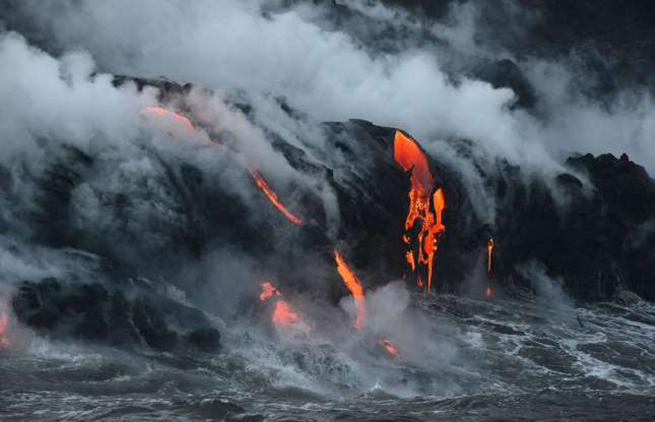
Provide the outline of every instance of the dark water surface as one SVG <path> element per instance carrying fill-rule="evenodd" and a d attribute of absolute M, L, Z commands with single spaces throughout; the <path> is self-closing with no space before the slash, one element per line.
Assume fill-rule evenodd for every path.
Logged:
<path fill-rule="evenodd" d="M 580 308 L 546 305 L 529 294 L 488 301 L 449 296 L 412 296 L 412 309 L 430 320 L 438 334 L 436 358 L 427 361 L 390 357 L 376 350 L 358 354 L 336 344 L 319 341 L 290 343 L 260 340 L 241 331 L 225 335 L 225 351 L 216 356 L 180 356 L 126 352 L 36 339 L 20 350 L 13 348 L 0 352 L 0 421 L 181 421 L 185 420 L 272 421 L 655 421 L 655 306 L 644 302 L 628 305 L 602 304 Z M 356 347 L 365 349 L 366 339 L 359 339 Z"/>

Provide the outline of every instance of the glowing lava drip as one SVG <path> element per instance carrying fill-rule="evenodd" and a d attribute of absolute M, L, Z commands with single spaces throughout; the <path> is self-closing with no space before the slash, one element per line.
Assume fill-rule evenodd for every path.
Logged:
<path fill-rule="evenodd" d="M 283 295 L 269 282 L 263 282 L 261 286 L 263 290 L 260 296 L 260 301 L 265 301 L 274 296 L 277 296 L 272 317 L 272 321 L 277 326 L 286 326 L 294 324 L 298 324 L 299 327 L 307 328 L 306 324 L 304 324 L 297 313 L 292 308 L 288 303 L 280 298 Z"/>
<path fill-rule="evenodd" d="M 248 169 L 251 176 L 260 190 L 268 197 L 270 201 L 288 220 L 297 225 L 303 225 L 304 221 L 290 212 L 284 205 L 270 186 L 262 177 L 257 170 Z M 152 113 L 162 115 L 168 115 L 179 121 L 183 122 L 187 129 L 195 131 L 196 129 L 188 118 L 182 115 L 167 110 L 161 107 L 147 107 L 141 110 L 141 113 Z M 218 146 L 222 144 L 213 141 L 209 141 L 212 146 Z"/>
<path fill-rule="evenodd" d="M 366 312 L 366 305 L 363 287 L 361 281 L 356 276 L 343 259 L 339 252 L 335 248 L 334 253 L 334 257 L 337 265 L 337 269 L 346 286 L 350 291 L 353 297 L 357 314 L 356 321 L 353 327 L 357 330 L 363 323 Z"/>
<path fill-rule="evenodd" d="M 406 172 L 411 171 L 411 188 L 409 194 L 410 203 L 407 217 L 405 223 L 405 232 L 401 238 L 410 248 L 406 255 L 406 259 L 413 273 L 417 273 L 417 263 L 427 267 L 428 275 L 427 291 L 430 292 L 432 288 L 434 261 L 439 234 L 446 230 L 442 220 L 442 214 L 446 205 L 443 191 L 440 187 L 432 194 L 434 182 L 426 156 L 420 149 L 416 142 L 399 131 L 396 131 L 394 141 L 394 159 Z M 421 220 L 421 229 L 417 236 L 418 247 L 411 247 L 411 231 L 417 220 Z M 423 282 L 420 274 L 417 274 L 417 285 L 422 288 Z"/>
<path fill-rule="evenodd" d="M 489 275 L 491 273 L 492 263 L 492 257 L 494 245 L 494 241 L 493 238 L 489 238 L 487 245 L 488 265 L 488 271 Z M 493 291 L 490 284 L 488 284 L 486 294 L 487 298 L 491 298 L 493 294 Z"/>
<path fill-rule="evenodd" d="M 0 346 L 9 346 L 8 330 L 7 328 L 9 324 L 9 318 L 7 313 L 5 310 L 0 316 Z"/>

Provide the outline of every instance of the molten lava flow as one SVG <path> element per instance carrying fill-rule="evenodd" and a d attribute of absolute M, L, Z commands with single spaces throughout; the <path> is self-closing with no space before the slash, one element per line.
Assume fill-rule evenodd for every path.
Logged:
<path fill-rule="evenodd" d="M 260 295 L 260 301 L 264 301 L 268 299 L 274 295 L 279 296 L 282 294 L 269 282 L 265 282 L 261 284 L 263 291 Z"/>
<path fill-rule="evenodd" d="M 9 346 L 8 329 L 9 319 L 8 314 L 5 310 L 0 316 L 0 346 Z"/>
<path fill-rule="evenodd" d="M 354 300 L 357 313 L 356 321 L 354 325 L 355 329 L 359 328 L 363 323 L 366 312 L 366 308 L 364 292 L 362 284 L 345 262 L 339 252 L 335 248 L 334 253 L 334 257 L 337 264 L 337 269 L 346 286 L 350 291 Z"/>
<path fill-rule="evenodd" d="M 490 285 L 488 285 L 486 293 L 486 297 L 489 298 L 491 298 L 493 295 L 493 291 Z"/>
<path fill-rule="evenodd" d="M 394 159 L 406 173 L 411 171 L 409 199 L 410 203 L 405 223 L 405 232 L 402 237 L 403 242 L 411 246 L 410 233 L 417 220 L 421 220 L 421 229 L 417 236 L 417 251 L 408 251 L 406 258 L 414 274 L 417 269 L 414 260 L 414 252 L 418 258 L 418 263 L 427 267 L 428 274 L 427 279 L 427 291 L 431 292 L 433 275 L 434 257 L 437 250 L 438 235 L 446 230 L 442 220 L 442 214 L 446 205 L 443 191 L 440 187 L 431 195 L 433 189 L 434 181 L 427 159 L 415 141 L 401 132 L 396 130 L 394 141 Z M 422 288 L 423 283 L 419 275 L 416 283 Z"/>
<path fill-rule="evenodd" d="M 487 246 L 488 256 L 488 270 L 489 274 L 491 272 L 492 260 L 492 254 L 494 246 L 494 242 L 493 238 L 489 238 Z"/>
<path fill-rule="evenodd" d="M 304 221 L 300 218 L 291 213 L 281 202 L 275 193 L 268 184 L 261 176 L 257 171 L 251 170 L 250 169 L 250 173 L 255 180 L 258 187 L 262 190 L 277 209 L 290 221 L 295 224 L 299 225 L 303 225 Z"/>
<path fill-rule="evenodd" d="M 412 270 L 413 273 L 415 270 L 415 266 L 416 266 L 413 253 L 412 251 L 407 251 L 406 254 L 406 259 Z"/>
<path fill-rule="evenodd" d="M 259 189 L 263 191 L 276 208 L 281 211 L 284 216 L 290 221 L 295 224 L 300 225 L 304 224 L 303 220 L 288 211 L 279 199 L 276 194 L 266 181 L 261 176 L 258 171 L 249 169 L 249 172 L 255 181 Z M 196 129 L 188 118 L 184 116 L 167 110 L 161 107 L 150 106 L 141 110 L 141 113 L 151 113 L 163 115 L 169 115 L 173 117 L 177 120 L 182 121 L 189 130 L 195 131 Z M 209 141 L 210 146 L 218 146 L 222 144 L 213 141 Z"/>
<path fill-rule="evenodd" d="M 148 112 L 156 114 L 165 115 L 169 115 L 180 121 L 184 123 L 187 128 L 192 131 L 195 131 L 195 128 L 191 122 L 188 118 L 184 116 L 167 110 L 161 107 L 149 106 L 141 110 L 142 113 Z"/>

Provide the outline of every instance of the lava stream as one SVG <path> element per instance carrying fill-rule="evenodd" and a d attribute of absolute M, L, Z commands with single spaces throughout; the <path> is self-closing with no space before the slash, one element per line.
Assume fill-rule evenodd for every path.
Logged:
<path fill-rule="evenodd" d="M 418 219 L 421 225 L 420 232 L 416 235 L 417 243 L 416 250 L 408 251 L 406 259 L 414 274 L 417 270 L 417 266 L 414 257 L 415 252 L 418 259 L 418 264 L 427 267 L 427 291 L 430 292 L 432 288 L 434 257 L 437 250 L 438 235 L 446 230 L 441 216 L 446 205 L 443 191 L 440 187 L 432 194 L 434 183 L 434 179 L 429 167 L 427 158 L 415 141 L 401 132 L 396 130 L 394 140 L 394 159 L 404 171 L 411 172 L 411 187 L 408 195 L 410 201 L 408 213 L 405 222 L 405 232 L 402 237 L 403 242 L 411 246 L 410 232 Z M 423 283 L 420 275 L 417 275 L 417 284 L 423 289 Z"/>
<path fill-rule="evenodd" d="M 364 320 L 366 312 L 366 308 L 365 297 L 362 283 L 361 282 L 343 259 L 340 253 L 335 248 L 334 253 L 334 257 L 337 265 L 337 269 L 346 286 L 350 291 L 353 297 L 357 314 L 356 321 L 353 328 L 357 329 L 361 326 Z"/>
<path fill-rule="evenodd" d="M 257 186 L 262 190 L 273 204 L 288 220 L 297 225 L 303 225 L 304 221 L 300 218 L 291 213 L 281 202 L 276 194 L 268 184 L 261 176 L 257 171 L 251 170 L 250 169 L 250 173 L 256 182 Z"/>
<path fill-rule="evenodd" d="M 194 131 L 196 130 L 194 126 L 188 118 L 180 114 L 172 112 L 161 107 L 155 106 L 149 106 L 141 110 L 142 113 L 148 112 L 161 115 L 169 115 L 178 120 L 184 123 L 188 130 Z"/>
<path fill-rule="evenodd" d="M 489 274 L 491 272 L 492 262 L 492 255 L 494 246 L 494 242 L 493 238 L 489 238 L 487 245 L 488 259 L 488 270 Z"/>
<path fill-rule="evenodd" d="M 262 177 L 257 170 L 248 169 L 251 176 L 260 190 L 268 197 L 271 202 L 288 220 L 297 225 L 303 225 L 304 221 L 289 211 L 279 199 L 277 195 L 266 181 Z M 150 106 L 141 110 L 141 113 L 151 113 L 163 115 L 169 115 L 177 120 L 182 121 L 189 130 L 195 131 L 196 129 L 188 118 L 182 115 L 167 110 L 161 107 Z M 222 144 L 210 140 L 210 145 L 215 146 L 223 145 Z"/>

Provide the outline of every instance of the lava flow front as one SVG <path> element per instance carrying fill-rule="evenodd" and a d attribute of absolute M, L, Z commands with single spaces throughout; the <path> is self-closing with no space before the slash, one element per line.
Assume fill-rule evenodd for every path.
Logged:
<path fill-rule="evenodd" d="M 257 170 L 248 169 L 251 176 L 260 190 L 267 196 L 270 201 L 288 220 L 297 225 L 303 225 L 304 221 L 289 211 L 279 199 L 277 195 L 266 181 L 262 177 Z M 151 113 L 171 116 L 175 119 L 184 123 L 187 129 L 195 131 L 196 129 L 188 118 L 180 114 L 169 111 L 161 107 L 150 106 L 141 110 L 141 113 Z M 209 144 L 213 146 L 220 146 L 220 143 L 210 140 Z"/>
<path fill-rule="evenodd" d="M 362 283 L 356 276 L 344 260 L 339 252 L 335 248 L 334 253 L 334 257 L 337 265 L 337 269 L 346 286 L 352 294 L 354 300 L 357 313 L 356 321 L 353 326 L 356 330 L 361 326 L 364 320 L 366 312 L 366 308 L 365 297 Z"/>
<path fill-rule="evenodd" d="M 260 295 L 260 300 L 265 301 L 274 296 L 276 297 L 272 319 L 273 323 L 277 326 L 286 326 L 296 324 L 300 327 L 307 328 L 307 325 L 301 320 L 299 316 L 287 302 L 281 299 L 282 294 L 269 282 L 261 282 L 262 292 Z"/>
<path fill-rule="evenodd" d="M 411 187 L 409 193 L 409 208 L 405 223 L 405 232 L 401 238 L 410 248 L 406 255 L 406 259 L 411 269 L 412 273 L 416 273 L 417 285 L 422 288 L 423 284 L 420 272 L 417 267 L 417 263 L 427 270 L 427 292 L 431 291 L 433 278 L 434 260 L 439 235 L 446 230 L 441 216 L 446 206 L 444 192 L 440 187 L 433 194 L 434 181 L 427 158 L 415 141 L 400 131 L 396 131 L 394 141 L 394 159 L 404 171 L 411 172 Z M 412 230 L 417 220 L 420 220 L 420 230 L 416 236 L 416 242 L 412 242 Z"/>

